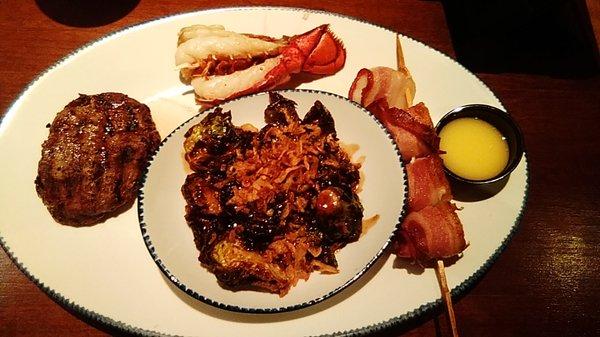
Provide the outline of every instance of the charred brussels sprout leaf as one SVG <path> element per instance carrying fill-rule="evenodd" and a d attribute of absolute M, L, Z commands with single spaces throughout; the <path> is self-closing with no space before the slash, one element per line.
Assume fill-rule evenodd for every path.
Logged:
<path fill-rule="evenodd" d="M 330 112 L 329 112 L 321 102 L 317 100 L 309 111 L 305 116 L 301 124 L 314 124 L 318 125 L 325 134 L 332 134 L 336 136 L 335 124 Z"/>
<path fill-rule="evenodd" d="M 265 122 L 269 124 L 278 125 L 288 125 L 301 122 L 296 110 L 296 104 L 295 102 L 285 98 L 279 94 L 274 92 L 269 92 L 270 103 L 267 107 L 265 111 Z"/>

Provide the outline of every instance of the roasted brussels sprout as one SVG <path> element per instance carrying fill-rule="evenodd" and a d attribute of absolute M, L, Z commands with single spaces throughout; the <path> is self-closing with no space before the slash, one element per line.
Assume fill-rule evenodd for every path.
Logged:
<path fill-rule="evenodd" d="M 210 113 L 199 123 L 188 130 L 185 135 L 184 147 L 186 160 L 194 170 L 201 169 L 207 161 L 213 157 L 222 155 L 237 144 L 238 139 L 235 128 L 231 121 L 231 111 L 223 112 L 221 108 L 217 108 L 216 110 Z"/>

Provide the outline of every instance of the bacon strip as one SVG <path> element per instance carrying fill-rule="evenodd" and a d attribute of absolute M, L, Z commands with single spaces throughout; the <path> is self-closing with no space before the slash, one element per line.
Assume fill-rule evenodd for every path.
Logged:
<path fill-rule="evenodd" d="M 392 135 L 402 155 L 404 161 L 408 162 L 414 157 L 422 157 L 439 152 L 439 139 L 433 127 L 427 108 L 421 103 L 414 107 L 404 110 L 388 106 L 387 99 L 383 98 L 367 106 L 367 109 L 372 112 L 377 119 L 385 126 Z M 426 113 L 426 117 L 422 116 Z"/>
<path fill-rule="evenodd" d="M 412 106 L 414 95 L 416 90 L 414 82 L 408 70 L 405 67 L 400 70 L 396 70 L 386 67 L 376 67 L 369 69 L 362 68 L 358 73 L 349 91 L 349 98 L 365 107 L 380 99 L 385 98 L 389 105 L 396 108 L 405 109 Z"/>
<path fill-rule="evenodd" d="M 440 156 L 435 155 L 417 159 L 406 165 L 408 180 L 409 202 L 409 211 L 418 211 L 428 206 L 437 204 L 441 202 L 446 202 L 452 199 L 450 187 L 443 170 Z"/>
<path fill-rule="evenodd" d="M 369 94 L 373 94 L 374 90 L 372 90 L 374 84 L 373 73 L 368 69 L 363 68 L 359 70 L 355 79 L 353 82 L 349 91 L 349 99 L 363 106 L 369 105 L 364 103 L 370 100 L 373 101 Z"/>
<path fill-rule="evenodd" d="M 418 123 L 425 125 L 432 130 L 435 129 L 428 109 L 423 102 L 421 102 L 404 110 L 413 117 Z"/>
<path fill-rule="evenodd" d="M 397 248 L 396 252 L 399 257 L 414 258 L 420 261 L 425 261 L 452 257 L 463 251 L 466 247 L 462 225 L 456 213 L 456 206 L 449 202 L 440 202 L 435 205 L 426 207 L 419 211 L 412 212 L 404 219 L 397 244 Z"/>

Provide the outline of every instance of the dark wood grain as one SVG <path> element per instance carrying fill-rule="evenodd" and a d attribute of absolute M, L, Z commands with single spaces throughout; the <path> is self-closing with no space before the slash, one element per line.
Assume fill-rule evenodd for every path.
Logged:
<path fill-rule="evenodd" d="M 597 73 L 577 79 L 512 73 L 494 74 L 481 72 L 477 74 L 496 94 L 521 125 L 525 136 L 531 175 L 529 201 L 520 228 L 504 252 L 479 282 L 461 298 L 454 302 L 459 330 L 462 336 L 595 336 L 600 335 L 600 275 L 597 271 L 600 261 L 600 144 L 597 130 L 600 120 L 600 80 Z M 61 58 L 85 44 L 120 28 L 162 16 L 214 6 L 215 1 L 158 1 L 142 0 L 134 10 L 119 20 L 101 27 L 83 28 L 71 27 L 55 22 L 41 12 L 34 1 L 9 0 L 0 2 L 0 115 L 4 113 L 19 94 L 38 74 Z M 4 251 L 0 250 L 0 336 L 99 336 L 118 332 L 80 317 L 57 304 L 41 291 L 13 264 Z M 434 1 L 386 1 L 323 0 L 316 3 L 309 1 L 219 1 L 218 6 L 261 5 L 283 5 L 326 10 L 356 17 L 396 30 L 423 42 L 451 56 L 455 54 L 441 3 Z M 444 314 L 440 311 L 409 325 L 382 332 L 378 336 L 448 336 Z"/>

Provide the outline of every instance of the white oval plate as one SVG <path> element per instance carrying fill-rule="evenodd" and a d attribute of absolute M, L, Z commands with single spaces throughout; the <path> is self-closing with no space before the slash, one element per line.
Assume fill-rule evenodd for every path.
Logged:
<path fill-rule="evenodd" d="M 202 11 L 167 17 L 128 28 L 91 43 L 54 65 L 28 86 L 7 112 L 0 125 L 0 243 L 19 267 L 56 301 L 88 318 L 137 334 L 153 334 L 221 336 L 298 336 L 351 333 L 360 335 L 405 322 L 433 311 L 442 303 L 434 271 L 430 269 L 418 272 L 397 263 L 388 250 L 362 277 L 330 299 L 304 309 L 269 315 L 260 315 L 229 312 L 191 298 L 168 280 L 152 260 L 142 237 L 135 208 L 94 227 L 74 228 L 60 225 L 53 220 L 36 194 L 34 184 L 42 143 L 49 133 L 45 127 L 63 107 L 80 93 L 122 92 L 149 105 L 160 133 L 163 137 L 199 111 L 188 88 L 180 83 L 174 64 L 174 53 L 177 33 L 182 27 L 196 23 L 221 24 L 230 30 L 276 36 L 297 34 L 327 22 L 344 43 L 348 57 L 345 67 L 335 75 L 302 84 L 298 88 L 323 90 L 345 96 L 358 70 L 363 67 L 396 66 L 395 33 L 377 26 L 339 15 L 302 9 L 245 7 Z M 502 190 L 491 198 L 477 202 L 457 202 L 464 209 L 459 212 L 469 246 L 460 260 L 446 268 L 448 284 L 454 295 L 466 292 L 499 255 L 514 232 L 521 215 L 527 193 L 527 162 L 525 156 Z M 503 108 L 490 89 L 455 61 L 423 44 L 406 37 L 401 37 L 406 63 L 417 84 L 416 102 L 425 102 L 435 123 L 448 111 L 457 106 L 472 103 L 481 103 Z"/>
<path fill-rule="evenodd" d="M 227 290 L 218 285 L 215 276 L 200 265 L 192 232 L 184 218 L 185 201 L 181 192 L 181 187 L 190 171 L 184 159 L 183 144 L 187 130 L 204 118 L 206 113 L 200 114 L 181 125 L 167 137 L 151 160 L 138 201 L 140 222 L 146 245 L 157 264 L 172 282 L 194 298 L 227 310 L 257 313 L 269 313 L 294 310 L 313 305 L 330 297 L 349 285 L 367 270 L 383 252 L 401 219 L 406 201 L 406 180 L 403 166 L 397 148 L 381 124 L 365 109 L 343 97 L 319 91 L 279 91 L 285 97 L 297 103 L 297 111 L 301 119 L 317 100 L 321 101 L 333 116 L 338 137 L 342 144 L 357 145 L 358 149 L 352 158 L 353 162 L 361 162 L 361 186 L 359 197 L 364 208 L 364 218 L 379 217 L 373 226 L 368 227 L 358 241 L 348 245 L 336 253 L 339 273 L 331 275 L 312 273 L 307 281 L 300 280 L 286 296 L 248 290 L 236 291 Z M 226 111 L 231 110 L 233 124 L 238 126 L 249 123 L 260 129 L 264 126 L 264 111 L 270 101 L 267 93 L 262 93 L 230 101 L 219 106 Z"/>

